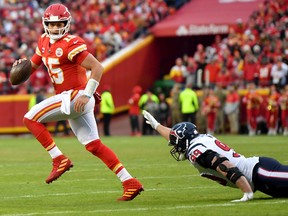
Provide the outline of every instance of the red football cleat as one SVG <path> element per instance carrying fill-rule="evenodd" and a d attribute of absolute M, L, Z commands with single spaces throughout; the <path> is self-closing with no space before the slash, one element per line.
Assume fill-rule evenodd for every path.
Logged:
<path fill-rule="evenodd" d="M 63 155 L 61 155 L 53 159 L 53 168 L 50 174 L 46 180 L 47 185 L 48 184 L 51 183 L 55 180 L 57 179 L 63 174 L 71 168 L 73 167 L 73 165 L 72 161 L 65 156 Z"/>
<path fill-rule="evenodd" d="M 129 201 L 133 200 L 136 196 L 140 194 L 141 191 L 144 191 L 144 189 L 142 185 L 137 179 L 133 178 L 127 180 L 122 183 L 124 189 L 124 193 L 123 193 L 122 197 L 118 198 L 118 201 Z"/>

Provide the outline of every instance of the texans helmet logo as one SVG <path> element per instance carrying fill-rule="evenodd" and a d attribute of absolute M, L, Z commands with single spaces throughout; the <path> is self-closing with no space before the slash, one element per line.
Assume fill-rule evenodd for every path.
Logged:
<path fill-rule="evenodd" d="M 186 124 L 180 124 L 175 130 L 171 130 L 170 134 L 176 137 L 177 138 L 183 139 L 185 135 L 184 134 L 184 133 L 186 130 L 187 129 Z"/>

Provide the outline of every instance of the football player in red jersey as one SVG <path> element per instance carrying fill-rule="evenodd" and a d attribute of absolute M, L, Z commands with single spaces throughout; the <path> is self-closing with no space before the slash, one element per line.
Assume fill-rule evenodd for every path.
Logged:
<path fill-rule="evenodd" d="M 256 134 L 257 124 L 257 119 L 260 115 L 260 110 L 263 100 L 262 96 L 256 91 L 256 85 L 252 82 L 247 84 L 247 88 L 248 90 L 247 94 L 243 97 L 243 102 L 246 103 L 247 119 L 247 123 L 249 131 L 249 135 L 252 136 Z"/>
<path fill-rule="evenodd" d="M 214 89 L 209 89 L 208 95 L 205 98 L 202 103 L 202 115 L 207 117 L 207 124 L 206 129 L 208 134 L 214 134 L 216 125 L 216 119 L 218 110 L 221 105 L 221 103 L 219 99 L 215 94 L 215 93 Z"/>
<path fill-rule="evenodd" d="M 272 85 L 269 87 L 270 89 L 269 95 L 267 100 L 266 115 L 266 119 L 268 131 L 268 135 L 277 135 L 277 131 L 279 118 L 279 102 L 280 94 L 279 94 L 275 85 Z"/>
<path fill-rule="evenodd" d="M 222 185 L 231 187 L 238 188 L 243 192 L 242 198 L 231 201 L 234 202 L 244 202 L 253 199 L 254 194 L 257 190 L 276 198 L 282 197 L 288 198 L 288 166 L 280 163 L 275 159 L 267 157 L 256 157 L 258 156 L 249 157 L 236 153 L 233 149 L 219 140 L 215 137 L 209 134 L 199 134 L 197 128 L 193 123 L 187 122 L 181 122 L 176 124 L 171 128 L 162 125 L 148 112 L 144 110 L 143 115 L 147 123 L 168 141 L 169 141 L 169 145 L 173 146 L 169 153 L 178 161 L 187 160 L 198 170 L 201 176 L 217 182 Z"/>
<path fill-rule="evenodd" d="M 288 85 L 285 85 L 284 89 L 281 90 L 281 95 L 279 99 L 279 102 L 281 110 L 281 119 L 282 123 L 283 133 L 284 136 L 288 136 Z"/>
<path fill-rule="evenodd" d="M 67 8 L 61 4 L 51 4 L 45 11 L 42 20 L 45 32 L 40 38 L 36 49 L 36 53 L 32 56 L 31 60 L 34 72 L 43 62 L 46 67 L 56 92 L 56 95 L 46 99 L 32 108 L 24 117 L 24 123 L 29 130 L 49 153 L 53 161 L 53 168 L 50 174 L 46 180 L 48 184 L 54 181 L 73 166 L 72 162 L 64 155 L 56 145 L 52 137 L 43 124 L 44 123 L 68 119 L 71 128 L 81 144 L 83 144 L 88 151 L 102 160 L 110 170 L 115 173 L 122 183 L 124 190 L 124 194 L 117 200 L 128 201 L 133 199 L 144 190 L 142 184 L 136 179 L 132 177 L 119 160 L 114 152 L 101 142 L 93 112 L 95 104 L 94 96 L 103 72 L 103 67 L 99 61 L 91 54 L 87 50 L 87 46 L 82 38 L 69 34 L 71 19 L 71 15 Z M 92 71 L 87 82 L 86 71 Z M 21 59 L 13 63 L 17 64 Z"/>

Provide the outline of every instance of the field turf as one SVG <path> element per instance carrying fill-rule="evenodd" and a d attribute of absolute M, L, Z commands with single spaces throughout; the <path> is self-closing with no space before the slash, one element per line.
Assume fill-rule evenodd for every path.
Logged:
<path fill-rule="evenodd" d="M 143 183 L 145 191 L 131 202 L 120 202 L 115 200 L 122 195 L 122 187 L 120 182 L 110 170 L 97 158 L 85 150 L 74 137 L 64 138 L 56 138 L 56 142 L 61 150 L 74 162 L 74 167 L 55 182 L 49 185 L 44 182 L 52 168 L 50 157 L 36 140 L 32 137 L 0 138 L 0 215 L 10 216 L 59 215 L 107 215 L 111 216 L 126 215 L 172 216 L 199 215 L 219 216 L 228 215 L 242 216 L 253 215 L 275 215 L 279 216 L 288 214 L 288 199 L 272 199 L 268 196 L 256 191 L 254 200 L 244 203 L 233 203 L 229 201 L 243 197 L 240 190 L 224 187 L 206 179 L 200 177 L 196 170 L 187 161 L 177 162 L 171 157 L 169 152 L 170 148 L 165 140 L 159 136 L 136 137 L 121 136 L 113 137 L 103 137 L 102 141 L 115 151 L 129 172 Z M 257 155 L 274 157 L 283 163 L 288 164 L 288 138 L 281 136 L 270 137 L 266 136 L 217 136 L 225 143 L 231 146 L 234 150 L 247 156 Z"/>

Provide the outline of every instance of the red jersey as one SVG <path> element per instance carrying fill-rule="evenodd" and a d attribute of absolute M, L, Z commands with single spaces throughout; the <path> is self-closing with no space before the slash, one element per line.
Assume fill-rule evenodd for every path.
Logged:
<path fill-rule="evenodd" d="M 230 71 L 225 71 L 227 72 L 223 73 L 222 72 L 217 75 L 216 80 L 216 84 L 220 84 L 223 88 L 226 88 L 232 81 L 232 75 Z"/>
<path fill-rule="evenodd" d="M 268 97 L 268 103 L 267 110 L 272 111 L 278 110 L 278 101 L 280 97 L 280 94 L 276 92 L 272 94 Z"/>
<path fill-rule="evenodd" d="M 228 93 L 226 97 L 226 103 L 234 103 L 240 100 L 239 94 L 236 92 L 231 92 L 233 93 Z"/>
<path fill-rule="evenodd" d="M 38 45 L 36 49 L 36 52 L 31 59 L 33 63 L 39 66 L 43 62 L 46 67 L 56 92 L 58 94 L 64 91 L 72 89 L 78 90 L 85 89 L 86 84 L 87 82 L 86 69 L 80 65 L 90 52 L 87 51 L 87 47 L 83 39 L 77 36 L 70 35 L 68 34 L 54 43 L 50 43 L 50 39 L 47 34 L 43 34 L 38 41 Z"/>
<path fill-rule="evenodd" d="M 285 94 L 286 93 L 282 94 L 279 98 L 279 102 L 282 112 L 284 110 L 288 110 L 288 94 L 287 93 Z"/>
<path fill-rule="evenodd" d="M 131 98 L 130 98 L 128 102 L 129 104 L 129 114 L 132 115 L 139 115 L 140 113 L 140 108 L 138 104 L 141 96 L 139 93 L 134 93 Z"/>
<path fill-rule="evenodd" d="M 218 108 L 219 108 L 221 104 L 218 98 L 214 95 L 208 95 L 204 100 L 202 106 L 203 104 L 203 110 L 204 114 L 207 114 L 211 112 L 216 112 Z"/>
<path fill-rule="evenodd" d="M 251 92 L 248 92 L 246 98 L 247 96 L 247 109 L 259 109 L 263 101 L 263 100 L 260 94 L 259 94 L 255 91 Z"/>
<path fill-rule="evenodd" d="M 218 63 L 214 63 L 216 64 L 207 64 L 207 66 L 205 68 L 204 73 L 204 77 L 208 76 L 205 74 L 209 73 L 209 82 L 214 83 L 216 82 L 217 77 L 220 72 L 221 69 Z"/>
<path fill-rule="evenodd" d="M 253 63 L 248 62 L 244 63 L 243 72 L 244 80 L 247 81 L 253 81 L 255 77 L 258 77 L 259 73 L 259 67 L 257 63 Z"/>
<path fill-rule="evenodd" d="M 266 87 L 270 85 L 271 77 L 271 65 L 269 64 L 267 65 L 261 65 L 259 71 L 259 85 L 263 87 Z"/>

